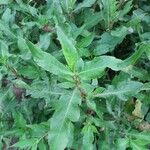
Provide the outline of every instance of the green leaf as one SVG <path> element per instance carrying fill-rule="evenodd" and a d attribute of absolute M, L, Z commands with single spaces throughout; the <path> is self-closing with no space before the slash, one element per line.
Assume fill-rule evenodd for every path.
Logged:
<path fill-rule="evenodd" d="M 62 0 L 61 2 L 64 7 L 65 11 L 67 11 L 68 14 L 69 12 L 69 11 L 73 9 L 75 4 L 76 0 Z"/>
<path fill-rule="evenodd" d="M 129 66 L 128 73 L 133 77 L 135 77 L 139 79 L 139 80 L 146 81 L 150 81 L 150 76 L 148 72 L 148 71 L 143 68 L 140 68 L 132 66 L 130 68 Z"/>
<path fill-rule="evenodd" d="M 31 150 L 104 150 L 149 149 L 150 143 L 150 112 L 149 108 L 150 104 L 150 16 L 150 9 L 149 0 L 46 0 L 0 0 L 0 149 Z"/>
<path fill-rule="evenodd" d="M 133 81 L 126 81 L 128 82 L 123 81 L 125 82 L 121 82 L 116 86 L 118 87 L 116 87 L 112 85 L 108 86 L 106 90 L 103 90 L 105 91 L 99 94 L 95 95 L 97 97 L 106 98 L 114 96 L 118 97 L 120 100 L 124 100 L 125 101 L 129 99 L 130 97 L 135 96 L 138 92 L 142 90 L 142 88 L 143 84 L 139 82 Z"/>
<path fill-rule="evenodd" d="M 39 150 L 47 150 L 47 147 L 45 142 L 43 141 L 45 140 L 41 140 L 38 145 Z"/>
<path fill-rule="evenodd" d="M 146 145 L 150 144 L 150 141 L 148 140 L 146 140 L 142 139 L 144 140 L 140 139 L 136 138 L 138 139 L 134 140 L 135 143 L 137 143 L 142 146 L 146 146 Z"/>
<path fill-rule="evenodd" d="M 25 40 L 20 37 L 19 36 L 17 43 L 18 47 L 20 51 L 21 55 L 20 57 L 23 59 L 27 60 L 31 59 L 31 52 L 30 52 Z"/>
<path fill-rule="evenodd" d="M 88 12 L 89 13 L 84 12 L 86 13 L 84 20 L 85 29 L 87 29 L 87 30 L 93 27 L 99 23 L 101 20 L 102 22 L 103 17 L 102 19 L 102 13 L 100 12 L 95 12 L 95 13 L 92 11 L 87 10 Z"/>
<path fill-rule="evenodd" d="M 11 13 L 11 9 L 7 8 L 3 14 L 2 19 L 7 25 L 11 20 L 12 18 L 13 20 L 13 15 Z"/>
<path fill-rule="evenodd" d="M 111 24 L 115 22 L 119 14 L 117 10 L 118 9 L 117 4 L 117 0 L 102 0 L 103 8 L 102 12 L 104 21 L 105 23 L 105 28 L 109 29 L 110 27 L 111 29 Z"/>
<path fill-rule="evenodd" d="M 132 149 L 133 150 L 147 150 L 147 148 L 142 146 L 137 143 L 133 141 L 130 141 L 130 145 Z"/>
<path fill-rule="evenodd" d="M 1 0 L 0 3 L 0 5 L 5 4 L 13 3 L 12 2 L 12 0 Z"/>
<path fill-rule="evenodd" d="M 96 0 L 84 0 L 81 4 L 80 2 L 74 11 L 75 11 L 75 12 L 80 10 L 81 9 L 85 8 L 90 7 L 94 4 Z"/>
<path fill-rule="evenodd" d="M 95 34 L 91 34 L 81 39 L 77 46 L 80 47 L 84 48 L 82 47 L 88 47 L 90 45 L 94 38 Z"/>
<path fill-rule="evenodd" d="M 76 89 L 72 90 L 74 91 L 65 94 L 61 96 L 59 101 L 56 107 L 56 110 L 52 118 L 51 119 L 50 124 L 49 141 L 50 146 L 51 150 L 64 150 L 67 146 L 68 143 L 70 139 L 68 138 L 72 135 L 69 135 L 72 133 L 73 127 L 71 123 L 71 122 L 75 122 L 79 120 L 80 114 L 79 106 L 81 103 L 81 98 L 78 90 Z"/>
<path fill-rule="evenodd" d="M 129 1 L 125 4 L 123 8 L 120 12 L 119 15 L 119 19 L 122 19 L 124 16 L 125 15 L 132 9 L 133 5 L 132 6 L 132 1 L 133 0 Z"/>
<path fill-rule="evenodd" d="M 82 129 L 83 135 L 83 141 L 82 150 L 86 150 L 84 149 L 89 150 L 93 150 L 94 146 L 93 145 L 94 137 L 94 133 L 93 128 L 95 128 L 95 127 L 91 125 L 87 125 Z"/>
<path fill-rule="evenodd" d="M 72 138 L 71 136 L 73 136 L 73 126 L 71 122 L 69 122 L 65 121 L 62 126 L 62 124 L 59 125 L 61 126 L 56 125 L 58 126 L 56 127 L 60 127 L 56 129 L 52 128 L 52 130 L 50 132 L 48 137 L 50 149 L 53 150 L 64 150 L 67 146 Z"/>
<path fill-rule="evenodd" d="M 121 43 L 127 34 L 128 32 L 127 33 L 128 29 L 124 26 L 120 27 L 119 27 L 114 30 L 110 32 L 105 32 L 101 35 L 101 39 L 99 40 L 95 43 L 94 54 L 97 55 L 101 55 L 106 53 L 109 52 L 113 51 L 116 46 Z"/>
<path fill-rule="evenodd" d="M 145 45 L 143 44 L 141 44 L 137 50 L 136 48 L 136 51 L 129 57 L 125 60 L 123 60 L 125 61 L 118 66 L 122 67 L 121 66 L 123 67 L 131 65 L 134 65 L 137 61 L 142 55 L 146 50 Z"/>
<path fill-rule="evenodd" d="M 5 35 L 9 36 L 8 37 L 13 39 L 14 40 L 18 39 L 17 38 L 17 36 L 12 32 L 8 26 L 8 24 L 7 26 L 5 22 L 4 24 L 4 22 L 0 20 L 0 31 L 3 31 Z"/>
<path fill-rule="evenodd" d="M 141 36 L 143 40 L 150 40 L 150 32 L 146 32 L 141 35 Z"/>
<path fill-rule="evenodd" d="M 142 90 L 150 90 L 150 82 L 146 83 L 145 83 L 142 88 Z"/>
<path fill-rule="evenodd" d="M 36 146 L 36 144 L 38 140 L 39 139 L 33 138 L 29 139 L 27 139 L 21 140 L 13 145 L 11 146 L 16 147 L 21 149 L 26 148 L 31 148 L 32 146 Z"/>
<path fill-rule="evenodd" d="M 101 57 L 97 57 L 92 60 L 93 61 L 86 62 L 82 70 L 81 71 L 80 73 L 79 71 L 79 76 L 83 79 L 93 79 L 99 77 L 101 77 L 102 76 L 104 71 L 107 67 L 112 69 L 113 70 L 117 71 L 120 70 L 124 69 L 120 66 L 119 68 L 118 66 L 121 62 L 122 64 L 122 60 L 116 58 L 111 56 L 99 56 Z"/>
<path fill-rule="evenodd" d="M 149 131 L 147 132 L 145 131 L 141 132 L 133 131 L 127 134 L 131 137 L 129 138 L 132 138 L 130 142 L 131 146 L 133 149 L 134 150 L 138 149 L 139 150 L 148 150 L 146 149 L 148 148 L 144 147 L 150 143 L 150 132 Z M 136 139 L 137 140 L 132 140 L 132 139 Z"/>
<path fill-rule="evenodd" d="M 16 84 L 14 85 L 20 88 L 29 89 L 30 87 L 27 83 L 22 80 L 18 79 L 14 80 L 13 79 L 13 83 Z"/>
<path fill-rule="evenodd" d="M 14 111 L 13 113 L 13 117 L 15 122 L 16 127 L 21 128 L 26 128 L 26 124 L 27 124 L 25 119 L 23 115 L 19 112 L 18 111 Z"/>
<path fill-rule="evenodd" d="M 8 46 L 5 42 L 0 40 L 0 58 L 1 56 L 3 60 L 4 58 L 5 62 L 10 55 L 8 50 Z"/>
<path fill-rule="evenodd" d="M 21 0 L 16 0 L 17 4 L 18 2 L 19 8 L 17 9 L 21 9 L 19 10 L 30 14 L 35 17 L 36 16 L 38 15 L 38 12 L 36 8 L 31 6 L 26 2 L 26 4 Z"/>
<path fill-rule="evenodd" d="M 63 53 L 69 66 L 71 69 L 72 70 L 74 70 L 76 64 L 78 59 L 78 53 L 73 43 L 65 33 L 58 25 L 57 27 L 57 32 L 58 38 L 60 42 L 62 47 Z"/>
<path fill-rule="evenodd" d="M 143 49 L 145 49 L 148 59 L 150 60 L 150 42 L 148 42 L 144 44 Z"/>
<path fill-rule="evenodd" d="M 18 71 L 18 73 L 29 79 L 35 79 L 40 77 L 42 73 L 43 72 L 38 70 L 40 69 L 36 66 L 31 64 L 32 65 L 28 64 L 30 65 L 24 66 L 19 67 L 17 71 Z"/>
<path fill-rule="evenodd" d="M 33 137 L 34 137 L 41 139 L 45 139 L 43 138 L 47 136 L 47 134 L 48 130 L 49 132 L 49 123 L 47 122 L 42 122 L 44 123 L 32 124 L 26 125 L 27 129 Z"/>
<path fill-rule="evenodd" d="M 140 133 L 136 131 L 133 131 L 127 134 L 133 138 L 135 138 L 148 141 L 150 142 L 150 132 L 145 132 L 147 131 L 140 132 Z"/>
<path fill-rule="evenodd" d="M 71 71 L 70 71 L 61 63 L 53 56 L 49 53 L 44 52 L 39 48 L 29 41 L 26 42 L 33 56 L 34 61 L 41 67 L 45 70 L 51 72 L 49 73 L 53 73 L 53 74 L 61 76 L 62 75 L 72 75 Z"/>
<path fill-rule="evenodd" d="M 124 138 L 121 138 L 117 140 L 117 150 L 126 150 L 126 149 L 128 146 L 129 140 Z"/>
<path fill-rule="evenodd" d="M 41 82 L 43 81 L 37 81 L 35 80 L 31 85 L 29 89 L 26 91 L 28 95 L 30 95 L 34 98 L 41 98 L 50 99 L 50 96 L 54 95 L 56 96 L 61 95 L 63 94 L 65 90 L 63 89 L 58 88 L 56 85 L 54 87 L 50 86 L 49 82 L 45 81 Z"/>
<path fill-rule="evenodd" d="M 40 35 L 40 39 L 39 44 L 38 44 L 41 49 L 46 50 L 47 50 L 50 44 L 51 36 L 51 34 L 50 33 L 47 33 Z"/>
<path fill-rule="evenodd" d="M 73 7 L 75 3 L 77 0 L 67 0 L 68 6 L 68 8 L 73 9 Z"/>

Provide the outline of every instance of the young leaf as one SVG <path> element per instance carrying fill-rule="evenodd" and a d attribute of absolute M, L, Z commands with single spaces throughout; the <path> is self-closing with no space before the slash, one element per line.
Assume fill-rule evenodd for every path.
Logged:
<path fill-rule="evenodd" d="M 68 64 L 72 71 L 73 71 L 77 62 L 78 58 L 78 53 L 73 43 L 69 38 L 59 26 L 57 26 L 57 32 L 58 38 L 61 44 L 63 52 L 64 55 Z"/>
<path fill-rule="evenodd" d="M 62 76 L 60 75 L 72 75 L 71 71 L 70 71 L 61 63 L 53 56 L 49 53 L 44 52 L 39 48 L 32 43 L 33 42 L 28 41 L 26 42 L 33 56 L 35 62 L 41 67 L 45 70 L 50 72 L 56 75 Z"/>
<path fill-rule="evenodd" d="M 51 148 L 51 150 L 64 150 L 67 145 L 69 141 L 70 133 L 72 132 L 73 128 L 71 122 L 75 122 L 79 120 L 80 114 L 79 106 L 81 103 L 81 98 L 78 90 L 76 89 L 75 89 L 71 92 L 67 93 L 60 97 L 60 99 L 56 107 L 56 110 L 51 120 L 50 125 L 49 139 L 49 143 Z"/>

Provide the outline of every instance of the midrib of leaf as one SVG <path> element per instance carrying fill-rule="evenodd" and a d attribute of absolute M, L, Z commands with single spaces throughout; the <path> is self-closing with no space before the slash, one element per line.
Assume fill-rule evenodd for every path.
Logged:
<path fill-rule="evenodd" d="M 58 95 L 62 95 L 64 93 L 62 92 L 63 93 L 59 92 L 47 91 L 46 94 Z"/>
<path fill-rule="evenodd" d="M 55 95 L 62 95 L 64 93 L 56 92 L 50 92 L 50 94 Z M 48 91 L 48 93 L 49 93 L 49 92 Z"/>
<path fill-rule="evenodd" d="M 90 72 L 94 71 L 93 72 L 96 70 L 97 70 L 101 71 L 102 69 L 108 68 L 107 67 L 112 69 L 113 70 L 117 70 L 115 71 L 120 70 L 121 70 L 121 68 L 115 69 L 112 68 L 114 67 L 108 66 L 100 67 L 102 66 L 98 67 L 86 70 L 79 72 L 78 75 L 80 75 Z M 122 67 L 122 69 L 123 69 L 123 68 Z M 100 69 L 101 69 L 101 70 L 100 70 Z"/>
<path fill-rule="evenodd" d="M 132 90 L 127 89 L 129 90 L 122 90 L 113 92 L 109 92 L 98 94 L 95 95 L 95 97 L 103 97 L 112 95 L 116 95 L 130 92 Z"/>
<path fill-rule="evenodd" d="M 58 133 L 58 134 L 55 141 L 57 141 L 61 131 L 63 127 L 65 121 L 67 117 L 67 115 L 69 111 L 70 107 L 72 103 L 72 101 L 77 89 L 74 89 L 74 90 L 68 104 L 68 107 L 67 108 L 64 116 L 60 127 Z"/>

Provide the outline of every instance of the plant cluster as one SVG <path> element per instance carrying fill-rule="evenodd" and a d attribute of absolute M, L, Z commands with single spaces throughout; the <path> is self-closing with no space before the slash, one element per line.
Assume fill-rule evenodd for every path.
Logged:
<path fill-rule="evenodd" d="M 148 150 L 150 147 L 150 0 L 0 0 L 0 104 L 0 149 L 5 150 L 65 150 Z"/>

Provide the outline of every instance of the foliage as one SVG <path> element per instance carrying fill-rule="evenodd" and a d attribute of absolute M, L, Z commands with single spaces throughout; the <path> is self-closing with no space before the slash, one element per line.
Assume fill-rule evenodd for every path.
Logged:
<path fill-rule="evenodd" d="M 8 149 L 55 150 L 73 149 L 74 150 L 111 150 L 124 150 L 128 149 L 137 150 L 148 150 L 150 147 L 150 29 L 150 2 L 147 0 L 0 0 L 0 101 L 0 149 L 4 150 Z"/>

